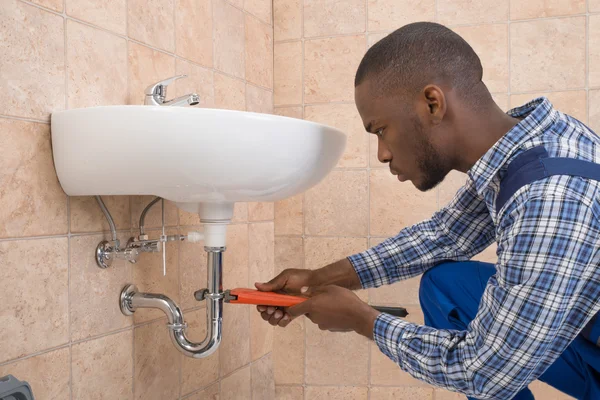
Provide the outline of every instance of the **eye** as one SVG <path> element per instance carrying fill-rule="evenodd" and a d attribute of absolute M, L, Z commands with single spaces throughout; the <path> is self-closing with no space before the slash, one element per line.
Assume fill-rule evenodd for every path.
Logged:
<path fill-rule="evenodd" d="M 379 138 L 383 138 L 384 128 L 380 128 L 376 130 L 375 133 Z"/>

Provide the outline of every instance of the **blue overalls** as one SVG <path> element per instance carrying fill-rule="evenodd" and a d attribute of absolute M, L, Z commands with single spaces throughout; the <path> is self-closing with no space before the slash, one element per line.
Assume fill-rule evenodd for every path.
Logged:
<path fill-rule="evenodd" d="M 422 276 L 419 295 L 426 325 L 441 329 L 453 329 L 466 330 L 469 323 L 475 316 L 486 285 L 489 278 L 496 273 L 494 264 L 469 261 L 467 262 L 450 262 L 442 263 L 430 269 Z M 597 315 L 576 338 L 563 353 L 538 379 L 577 399 L 586 400 L 600 400 L 600 317 Z M 600 181 L 600 164 L 569 158 L 549 158 L 546 149 L 540 146 L 523 152 L 510 163 L 506 175 L 502 180 L 496 203 L 496 210 L 500 210 L 518 189 L 537 180 L 554 175 L 571 175 Z M 515 395 L 514 400 L 529 400 L 534 399 L 532 392 L 527 388 Z"/>

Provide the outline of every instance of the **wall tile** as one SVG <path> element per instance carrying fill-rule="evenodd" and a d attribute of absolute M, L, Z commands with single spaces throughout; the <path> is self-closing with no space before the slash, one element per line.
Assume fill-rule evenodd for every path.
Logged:
<path fill-rule="evenodd" d="M 435 17 L 435 0 L 427 0 L 418 2 L 407 0 L 368 0 L 368 31 L 395 30 L 407 24 L 422 21 L 434 21 Z"/>
<path fill-rule="evenodd" d="M 252 112 L 262 113 L 266 113 L 270 114 L 273 110 L 273 92 L 254 86 L 250 85 L 246 85 L 246 110 Z"/>
<path fill-rule="evenodd" d="M 91 196 L 76 196 L 70 198 L 71 228 L 72 233 L 109 231 L 110 227 L 95 197 Z M 102 199 L 110 213 L 118 230 L 131 228 L 131 221 L 130 200 L 129 196 L 102 196 Z"/>
<path fill-rule="evenodd" d="M 588 0 L 588 4 L 589 12 L 599 12 L 600 10 L 600 1 L 598 0 Z"/>
<path fill-rule="evenodd" d="M 495 93 L 497 94 L 492 94 L 492 98 L 497 105 L 505 112 L 509 110 L 508 101 L 508 96 L 507 94 L 499 93 Z"/>
<path fill-rule="evenodd" d="M 338 171 L 334 170 L 319 184 L 305 193 L 305 223 L 305 234 L 314 235 L 361 236 L 366 236 L 368 219 L 367 198 L 367 171 Z"/>
<path fill-rule="evenodd" d="M 11 374 L 16 378 L 28 382 L 36 399 L 70 400 L 70 355 L 69 348 L 64 348 L 2 366 L 0 366 L 0 377 Z"/>
<path fill-rule="evenodd" d="M 0 363 L 66 343 L 68 339 L 68 243 L 66 238 L 27 241 L 0 242 L 0 268 L 3 284 L 0 293 L 0 318 L 3 322 L 3 327 L 0 331 Z"/>
<path fill-rule="evenodd" d="M 235 79 L 219 73 L 214 73 L 214 80 L 215 108 L 229 109 L 241 111 L 245 111 L 246 107 L 246 92 L 245 84 L 243 81 Z"/>
<path fill-rule="evenodd" d="M 139 228 L 140 217 L 143 211 L 149 203 L 155 199 L 155 196 L 131 196 L 131 204 L 132 224 L 133 228 Z M 151 209 L 147 213 L 144 221 L 145 229 L 154 228 L 160 228 L 162 225 L 162 211 L 161 200 L 153 205 Z M 172 201 L 165 200 L 165 222 L 166 226 L 176 226 L 178 223 L 178 209 Z M 139 230 L 135 230 L 134 234 L 136 237 L 139 233 Z"/>
<path fill-rule="evenodd" d="M 53 10 L 61 12 L 63 11 L 63 0 L 34 0 L 31 2 Z"/>
<path fill-rule="evenodd" d="M 251 367 L 252 397 L 253 399 L 268 400 L 275 400 L 275 385 L 273 377 L 273 361 L 271 355 L 268 355 L 263 358 L 255 362 Z"/>
<path fill-rule="evenodd" d="M 49 125 L 5 119 L 0 119 L 0 153 L 4 154 L 0 160 L 0 207 L 0 237 L 15 237 L 60 234 L 67 233 L 67 198 L 61 188 L 54 169 L 52 155 Z"/>
<path fill-rule="evenodd" d="M 275 235 L 301 235 L 303 232 L 303 203 L 304 195 L 300 193 L 299 195 L 293 196 L 287 199 L 275 202 L 274 207 Z"/>
<path fill-rule="evenodd" d="M 465 173 L 458 171 L 452 170 L 445 178 L 439 186 L 439 207 L 442 208 L 446 206 L 455 196 L 460 188 L 466 184 L 468 177 Z"/>
<path fill-rule="evenodd" d="M 365 35 L 357 36 L 310 40 L 305 41 L 304 62 L 304 79 L 305 103 L 344 101 L 354 101 L 354 80 L 356 69 L 365 52 Z"/>
<path fill-rule="evenodd" d="M 212 0 L 175 0 L 175 32 L 176 54 L 182 57 L 202 65 L 209 67 L 213 67 L 213 37 Z"/>
<path fill-rule="evenodd" d="M 293 320 L 288 326 L 283 329 L 276 329 L 274 334 L 273 353 L 274 377 L 276 384 L 302 384 L 304 380 L 305 356 L 305 318 L 301 317 Z"/>
<path fill-rule="evenodd" d="M 248 366 L 223 379 L 221 383 L 221 395 L 219 400 L 236 400 L 247 399 L 249 394 L 251 391 L 251 375 L 250 366 Z"/>
<path fill-rule="evenodd" d="M 326 265 L 355 254 L 367 250 L 367 238 L 329 238 L 307 237 L 305 240 L 305 267 L 308 269 L 317 269 Z M 365 290 L 360 290 L 355 293 L 364 301 L 368 301 L 368 292 Z"/>
<path fill-rule="evenodd" d="M 0 91 L 5 99 L 0 104 L 0 114 L 48 120 L 50 113 L 64 109 L 65 103 L 65 73 L 64 28 L 63 18 L 16 0 L 5 0 L 0 3 L 0 52 L 3 56 L 3 61 L 0 65 Z M 52 5 L 55 1 L 44 1 L 43 4 Z"/>
<path fill-rule="evenodd" d="M 249 202 L 248 205 L 248 220 L 253 222 L 260 221 L 273 221 L 274 217 L 274 202 Z"/>
<path fill-rule="evenodd" d="M 589 90 L 589 126 L 597 132 L 600 132 L 600 90 Z"/>
<path fill-rule="evenodd" d="M 129 104 L 133 104 L 140 105 L 144 103 L 144 92 L 147 87 L 159 81 L 175 75 L 175 58 L 166 54 L 132 42 L 129 42 L 128 80 L 129 84 Z"/>
<path fill-rule="evenodd" d="M 67 24 L 67 40 L 68 84 L 68 108 L 78 108 L 111 105 L 121 105 L 127 103 L 127 45 L 126 40 L 100 30 L 69 20 Z"/>
<path fill-rule="evenodd" d="M 71 250 L 70 292 L 71 304 L 70 315 L 72 340 L 78 340 L 131 326 L 133 322 L 133 318 L 122 314 L 116 301 L 125 285 L 132 283 L 132 264 L 124 260 L 116 260 L 110 268 L 102 269 L 97 266 L 95 256 L 95 248 L 101 241 L 110 239 L 109 235 L 96 235 L 94 236 L 83 236 L 71 238 Z M 128 237 L 122 234 L 119 238 L 123 246 L 127 241 Z"/>
<path fill-rule="evenodd" d="M 365 130 L 360 116 L 354 104 L 322 104 L 324 105 L 307 106 L 305 109 L 304 119 L 324 124 L 338 129 L 347 135 L 347 141 L 345 151 L 336 167 L 367 167 L 368 143 L 369 135 Z"/>
<path fill-rule="evenodd" d="M 133 399 L 133 359 L 132 355 L 133 347 L 133 331 L 128 331 L 73 345 L 72 352 L 73 396 L 73 400 L 88 399 L 106 400 L 113 399 Z"/>
<path fill-rule="evenodd" d="M 215 68 L 230 75 L 241 78 L 245 77 L 244 48 L 245 33 L 244 26 L 244 16 L 243 12 L 222 0 L 216 0 L 213 4 L 213 20 L 220 22 L 215 24 L 213 33 L 214 39 L 214 64 Z"/>
<path fill-rule="evenodd" d="M 266 223 L 255 223 L 249 225 L 249 279 L 247 287 L 253 288 L 255 282 L 264 282 L 268 281 L 274 277 L 274 226 L 272 222 Z M 251 313 L 251 357 L 254 361 L 272 351 L 273 347 L 273 327 L 261 318 L 259 313 L 252 306 Z"/>
<path fill-rule="evenodd" d="M 182 395 L 189 393 L 211 384 L 218 379 L 219 369 L 219 349 L 217 352 L 208 357 L 197 359 L 183 356 L 181 390 Z M 199 343 L 206 337 L 206 309 L 201 309 L 196 311 L 186 313 L 185 318 L 188 325 L 187 335 L 190 340 Z M 230 332 L 224 332 L 225 335 Z"/>
<path fill-rule="evenodd" d="M 420 275 L 409 279 L 400 281 L 391 285 L 382 286 L 376 289 L 372 288 L 368 289 L 370 302 L 371 304 L 378 305 L 399 306 L 404 307 L 410 304 L 415 305 L 419 304 L 419 295 Z"/>
<path fill-rule="evenodd" d="M 188 397 L 185 397 L 185 400 L 219 400 L 219 382 L 209 387 Z"/>
<path fill-rule="evenodd" d="M 301 106 L 296 106 L 298 107 L 282 107 L 274 109 L 274 114 L 288 117 L 293 118 L 302 119 L 303 111 Z"/>
<path fill-rule="evenodd" d="M 243 9 L 244 1 L 245 0 L 226 0 L 226 1 L 234 6 L 239 9 Z"/>
<path fill-rule="evenodd" d="M 493 24 L 491 25 L 483 25 L 464 27 L 458 27 L 453 30 L 469 43 L 480 58 L 483 66 L 483 81 L 491 92 L 504 92 L 508 91 L 508 24 Z"/>
<path fill-rule="evenodd" d="M 155 400 L 174 399 L 179 395 L 179 379 L 182 356 L 174 346 L 169 337 L 165 321 L 161 320 L 134 329 L 134 359 L 135 365 L 134 388 L 135 400 Z"/>
<path fill-rule="evenodd" d="M 433 389 L 427 388 L 405 387 L 399 387 L 395 388 L 391 387 L 373 387 L 371 390 L 371 400 L 392 400 L 400 398 L 426 400 L 433 400 Z M 437 396 L 435 400 L 439 400 Z"/>
<path fill-rule="evenodd" d="M 441 389 L 435 389 L 434 392 L 434 399 L 437 400 L 464 400 L 465 396 L 459 393 L 451 392 L 447 390 Z"/>
<path fill-rule="evenodd" d="M 590 88 L 600 86 L 600 35 L 600 15 L 591 15 L 589 18 L 589 41 L 588 45 L 589 51 L 588 57 L 589 67 L 589 72 L 588 80 Z M 580 41 L 579 46 L 583 45 L 583 41 Z"/>
<path fill-rule="evenodd" d="M 204 248 L 204 242 L 196 243 L 192 243 L 188 241 L 184 241 L 180 243 L 179 258 L 180 282 L 180 307 L 186 310 L 190 308 L 197 307 L 205 303 L 198 302 L 194 297 L 194 293 L 199 290 L 207 287 L 207 254 Z M 188 230 L 181 230 L 180 234 L 186 234 Z"/>
<path fill-rule="evenodd" d="M 269 25 L 265 24 L 252 16 L 246 15 L 245 18 L 245 77 L 248 82 L 271 89 L 273 88 L 273 63 L 268 60 L 273 60 L 273 28 Z"/>
<path fill-rule="evenodd" d="M 567 1 L 549 0 L 538 0 L 527 2 L 520 2 L 517 0 L 510 0 L 510 16 L 512 20 L 526 19 L 541 18 L 586 13 L 586 0 L 571 0 Z"/>
<path fill-rule="evenodd" d="M 271 0 L 244 0 L 244 9 L 248 12 L 252 14 L 267 24 L 272 25 L 272 9 L 273 5 Z"/>
<path fill-rule="evenodd" d="M 324 387 L 308 386 L 306 389 L 306 397 L 312 400 L 367 400 L 368 396 L 368 387 L 330 387 L 326 386 Z"/>
<path fill-rule="evenodd" d="M 141 253 L 137 262 L 133 268 L 133 281 L 140 292 L 159 293 L 163 294 L 179 304 L 179 297 L 180 293 L 179 288 L 179 242 L 168 242 L 166 245 L 166 277 L 163 271 L 163 259 L 162 252 L 156 253 Z M 136 311 L 133 317 L 135 323 L 138 324 L 154 319 L 163 317 L 165 315 L 160 309 L 155 309 L 143 308 Z M 156 231 L 148 230 L 149 239 L 158 239 L 162 231 Z M 179 233 L 174 229 L 170 229 L 165 231 L 167 235 L 173 235 Z"/>
<path fill-rule="evenodd" d="M 292 386 L 294 387 L 286 386 L 276 386 L 275 397 L 276 400 L 304 400 L 304 391 L 303 387 L 299 386 Z"/>
<path fill-rule="evenodd" d="M 237 222 L 247 222 L 248 220 L 248 203 L 241 203 L 239 202 L 234 204 L 234 212 L 232 218 L 232 222 L 236 223 Z"/>
<path fill-rule="evenodd" d="M 366 385 L 368 380 L 368 343 L 367 339 L 353 332 L 349 333 L 334 333 L 327 331 L 321 331 L 317 326 L 306 319 L 306 384 L 352 385 Z"/>
<path fill-rule="evenodd" d="M 302 37 L 302 0 L 273 0 L 274 36 L 275 41 L 298 39 Z"/>
<path fill-rule="evenodd" d="M 290 42 L 275 44 L 274 55 L 274 105 L 297 104 L 302 104 L 302 63 L 303 59 L 302 54 L 302 42 L 298 41 L 294 42 Z"/>
<path fill-rule="evenodd" d="M 549 93 L 511 94 L 510 99 L 510 108 L 518 107 L 538 97 L 544 96 L 547 97 L 556 109 L 571 116 L 576 118 L 585 123 L 587 120 L 587 96 L 585 90 L 580 90 L 578 91 L 555 92 Z"/>
<path fill-rule="evenodd" d="M 290 268 L 297 268 L 299 269 L 304 268 L 304 263 L 303 240 L 301 237 L 275 237 L 275 274 L 278 274 L 284 270 Z"/>
<path fill-rule="evenodd" d="M 509 0 L 502 0 L 498 1 L 490 0 L 439 0 L 437 6 L 438 18 L 437 22 L 446 25 L 470 24 L 483 23 L 504 22 L 508 20 L 509 4 Z"/>
<path fill-rule="evenodd" d="M 227 248 L 223 255 L 223 284 L 225 288 L 245 287 L 248 283 L 249 277 L 249 233 L 247 224 L 241 225 L 229 225 L 227 228 L 226 242 Z"/>
<path fill-rule="evenodd" d="M 213 71 L 196 65 L 189 62 L 178 59 L 176 61 L 176 75 L 187 74 L 187 78 L 176 81 L 173 86 L 170 96 L 176 97 L 194 93 L 198 94 L 200 98 L 200 103 L 195 107 L 206 107 L 210 108 L 214 107 L 214 88 Z"/>
<path fill-rule="evenodd" d="M 373 46 L 376 43 L 388 35 L 390 34 L 387 32 L 384 33 L 369 33 L 368 36 L 368 46 L 369 48 Z"/>
<path fill-rule="evenodd" d="M 130 38 L 134 39 L 146 44 L 171 52 L 175 50 L 174 4 L 174 0 L 128 0 L 128 34 Z"/>
<path fill-rule="evenodd" d="M 219 350 L 220 356 L 220 376 L 223 377 L 247 364 L 251 361 L 250 346 L 250 317 L 249 313 L 251 307 L 242 305 L 230 304 L 224 304 L 223 319 L 223 336 L 221 345 Z M 224 390 L 222 385 L 222 396 Z M 257 312 L 253 307 L 252 311 Z"/>
<path fill-rule="evenodd" d="M 341 34 L 347 34 L 365 32 L 366 8 L 365 10 L 366 3 L 362 0 L 333 1 L 323 0 L 304 0 L 304 37 L 314 37 Z"/>
<path fill-rule="evenodd" d="M 511 75 L 510 88 L 511 92 L 543 90 L 557 90 L 582 87 L 585 85 L 585 42 L 581 39 L 585 37 L 585 17 L 574 17 L 570 18 L 532 21 L 511 24 L 510 43 L 511 61 Z M 550 64 L 545 61 L 555 58 L 563 60 L 565 62 Z M 538 57 L 539 54 L 544 54 L 544 57 Z"/>
<path fill-rule="evenodd" d="M 67 0 L 66 5 L 68 15 L 122 35 L 126 35 L 127 4 L 127 0 L 105 0 L 101 1 L 93 0 Z M 62 0 L 60 2 L 62 7 Z"/>
<path fill-rule="evenodd" d="M 422 192 L 417 189 L 409 182 L 402 184 L 386 169 L 371 170 L 370 187 L 370 225 L 371 235 L 380 236 L 385 236 L 397 234 L 403 228 L 430 218 L 437 209 L 437 198 L 435 189 L 427 192 Z"/>
<path fill-rule="evenodd" d="M 495 264 L 496 263 L 498 259 L 497 254 L 497 245 L 496 243 L 492 243 L 488 248 L 484 250 L 480 253 L 472 258 L 473 260 L 477 261 L 493 263 Z"/>
<path fill-rule="evenodd" d="M 378 385 L 401 386 L 429 386 L 424 382 L 416 379 L 406 372 L 402 371 L 398 365 L 397 365 L 381 352 L 376 344 L 373 341 L 370 345 L 371 357 L 371 365 L 370 369 L 371 379 L 371 385 Z"/>

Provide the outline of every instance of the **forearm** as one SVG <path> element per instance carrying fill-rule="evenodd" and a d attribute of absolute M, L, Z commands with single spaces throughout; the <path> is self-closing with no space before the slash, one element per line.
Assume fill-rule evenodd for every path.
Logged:
<path fill-rule="evenodd" d="M 330 285 L 334 285 L 346 288 L 352 290 L 357 290 L 362 288 L 360 280 L 354 268 L 348 259 L 345 258 L 314 271 L 312 280 L 314 285 L 319 286 Z"/>

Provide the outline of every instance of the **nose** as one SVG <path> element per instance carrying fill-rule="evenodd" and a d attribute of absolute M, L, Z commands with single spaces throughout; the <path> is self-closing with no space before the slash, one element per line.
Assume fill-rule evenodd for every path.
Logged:
<path fill-rule="evenodd" d="M 383 142 L 381 138 L 378 138 L 378 149 L 377 154 L 378 160 L 382 163 L 388 163 L 392 160 L 392 155 L 388 148 Z"/>

